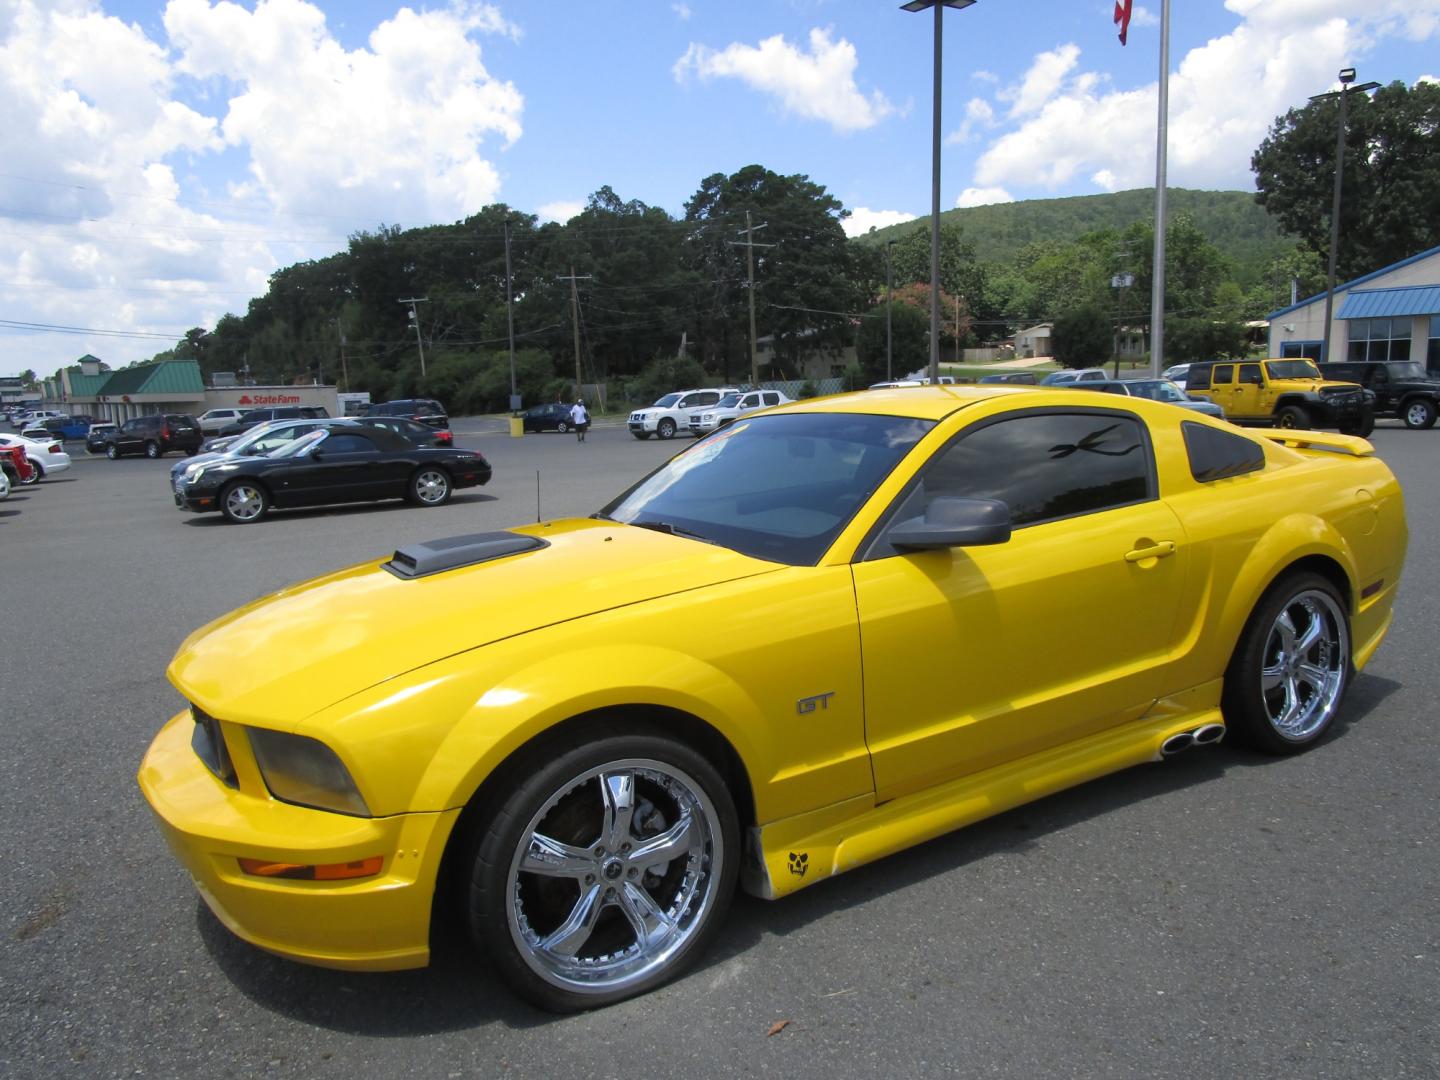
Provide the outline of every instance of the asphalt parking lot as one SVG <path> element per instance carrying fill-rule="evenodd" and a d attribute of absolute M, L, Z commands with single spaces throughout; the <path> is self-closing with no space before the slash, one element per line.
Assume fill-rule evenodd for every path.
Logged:
<path fill-rule="evenodd" d="M 595 1013 L 559 1019 L 520 1005 L 458 939 L 425 971 L 365 976 L 310 968 L 273 958 L 237 941 L 206 910 L 155 828 L 133 778 L 146 744 L 181 703 L 162 673 L 182 637 L 211 618 L 282 585 L 416 541 L 533 521 L 542 518 L 589 513 L 686 443 L 636 442 L 620 427 L 596 427 L 585 444 L 558 434 L 511 439 L 479 422 L 456 421 L 457 441 L 491 457 L 496 479 L 434 510 L 396 503 L 281 513 L 250 527 L 174 510 L 165 481 L 175 459 L 77 459 L 71 471 L 0 504 L 0 591 L 5 630 L 0 652 L 5 748 L 0 754 L 0 1074 L 9 1077 L 231 1076 L 602 1077 L 618 1076 L 1429 1077 L 1440 1075 L 1440 819 L 1437 802 L 1440 601 L 1432 569 L 1440 555 L 1440 434 L 1382 425 L 1372 440 L 1406 486 L 1411 538 L 1406 580 L 1389 640 L 1352 689 L 1335 734 L 1307 755 L 1275 761 L 1222 745 L 1114 776 L 1005 814 L 773 904 L 739 897 L 716 947 L 690 976 L 649 996 Z M 1033 663 L 1066 645 L 1037 635 Z"/>

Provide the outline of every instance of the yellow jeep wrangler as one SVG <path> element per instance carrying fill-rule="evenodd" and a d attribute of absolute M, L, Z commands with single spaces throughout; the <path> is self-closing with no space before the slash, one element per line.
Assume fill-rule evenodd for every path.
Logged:
<path fill-rule="evenodd" d="M 1192 364 L 1187 375 L 1186 392 L 1213 402 L 1223 409 L 1227 420 L 1237 423 L 1294 428 L 1334 428 L 1345 434 L 1367 436 L 1374 429 L 1374 395 L 1356 383 L 1325 380 L 1313 361 L 1306 359 L 1270 359 L 1254 361 L 1209 361 Z"/>

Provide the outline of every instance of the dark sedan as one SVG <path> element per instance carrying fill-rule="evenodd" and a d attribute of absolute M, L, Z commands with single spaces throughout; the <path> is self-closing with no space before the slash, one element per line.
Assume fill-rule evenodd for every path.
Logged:
<path fill-rule="evenodd" d="M 352 421 L 363 426 L 385 428 L 401 435 L 417 446 L 444 447 L 453 446 L 453 434 L 449 427 L 439 427 L 398 416 L 375 415 L 356 418 Z"/>
<path fill-rule="evenodd" d="M 556 431 L 563 434 L 573 429 L 571 406 L 559 402 L 534 406 L 521 413 L 523 431 L 530 432 Z"/>
<path fill-rule="evenodd" d="M 402 498 L 421 506 L 439 506 L 448 502 L 454 489 L 486 484 L 492 476 L 491 464 L 477 451 L 418 447 L 389 429 L 349 427 L 314 430 L 266 457 L 223 457 L 182 475 L 173 485 L 176 507 L 197 512 L 219 511 L 233 524 L 260 521 L 271 509 Z"/>

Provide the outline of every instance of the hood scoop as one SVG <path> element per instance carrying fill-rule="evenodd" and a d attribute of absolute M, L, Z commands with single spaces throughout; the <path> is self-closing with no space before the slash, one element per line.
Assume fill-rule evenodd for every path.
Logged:
<path fill-rule="evenodd" d="M 382 564 L 383 568 L 399 578 L 412 579 L 547 547 L 550 543 L 542 538 L 503 531 L 462 535 L 408 545 L 395 550 L 390 560 Z"/>

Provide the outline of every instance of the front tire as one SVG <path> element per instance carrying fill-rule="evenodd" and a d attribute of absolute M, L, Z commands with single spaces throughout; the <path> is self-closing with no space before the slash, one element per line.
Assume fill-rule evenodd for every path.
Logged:
<path fill-rule="evenodd" d="M 1275 422 L 1277 427 L 1288 429 L 1309 429 L 1312 425 L 1308 411 L 1300 405 L 1287 405 L 1278 410 Z"/>
<path fill-rule="evenodd" d="M 418 469 L 412 476 L 408 488 L 408 500 L 417 505 L 429 507 L 443 505 L 450 500 L 453 486 L 449 476 L 442 467 L 435 466 Z"/>
<path fill-rule="evenodd" d="M 570 429 L 566 421 L 558 421 L 556 427 L 556 431 L 561 434 L 567 433 Z"/>
<path fill-rule="evenodd" d="M 656 431 L 657 436 L 663 440 L 668 440 L 674 437 L 677 429 L 675 421 L 669 418 L 664 418 L 658 423 Z"/>
<path fill-rule="evenodd" d="M 1318 741 L 1328 730 L 1348 685 L 1351 669 L 1350 625 L 1345 603 L 1333 585 L 1321 575 L 1306 572 L 1287 575 L 1270 588 L 1255 609 L 1242 634 L 1225 676 L 1222 704 L 1227 726 L 1254 748 L 1276 755 L 1297 753 Z"/>
<path fill-rule="evenodd" d="M 1404 410 L 1403 419 L 1406 427 L 1412 429 L 1428 429 L 1436 425 L 1437 413 L 1435 405 L 1427 399 L 1417 398 L 1407 403 Z"/>
<path fill-rule="evenodd" d="M 144 453 L 147 458 L 156 459 L 161 456 L 161 451 L 159 445 L 153 442 L 146 442 L 144 449 Z"/>
<path fill-rule="evenodd" d="M 221 512 L 228 521 L 235 524 L 248 524 L 261 520 L 268 512 L 270 505 L 270 499 L 265 489 L 252 481 L 244 480 L 235 480 L 221 490 L 218 501 Z"/>
<path fill-rule="evenodd" d="M 637 440 L 644 441 L 649 439 L 651 433 L 644 431 L 632 431 L 632 434 Z"/>
<path fill-rule="evenodd" d="M 649 991 L 678 975 L 695 961 L 716 933 L 734 890 L 740 862 L 739 825 L 733 801 L 716 767 L 690 747 L 656 734 L 624 734 L 611 727 L 565 751 L 538 758 L 515 772 L 508 788 L 496 794 L 494 815 L 477 846 L 470 882 L 470 931 L 515 991 L 544 1009 L 563 1013 L 602 1006 Z"/>
<path fill-rule="evenodd" d="M 106 447 L 105 454 L 111 460 L 117 460 L 120 455 L 117 446 L 111 444 Z"/>

